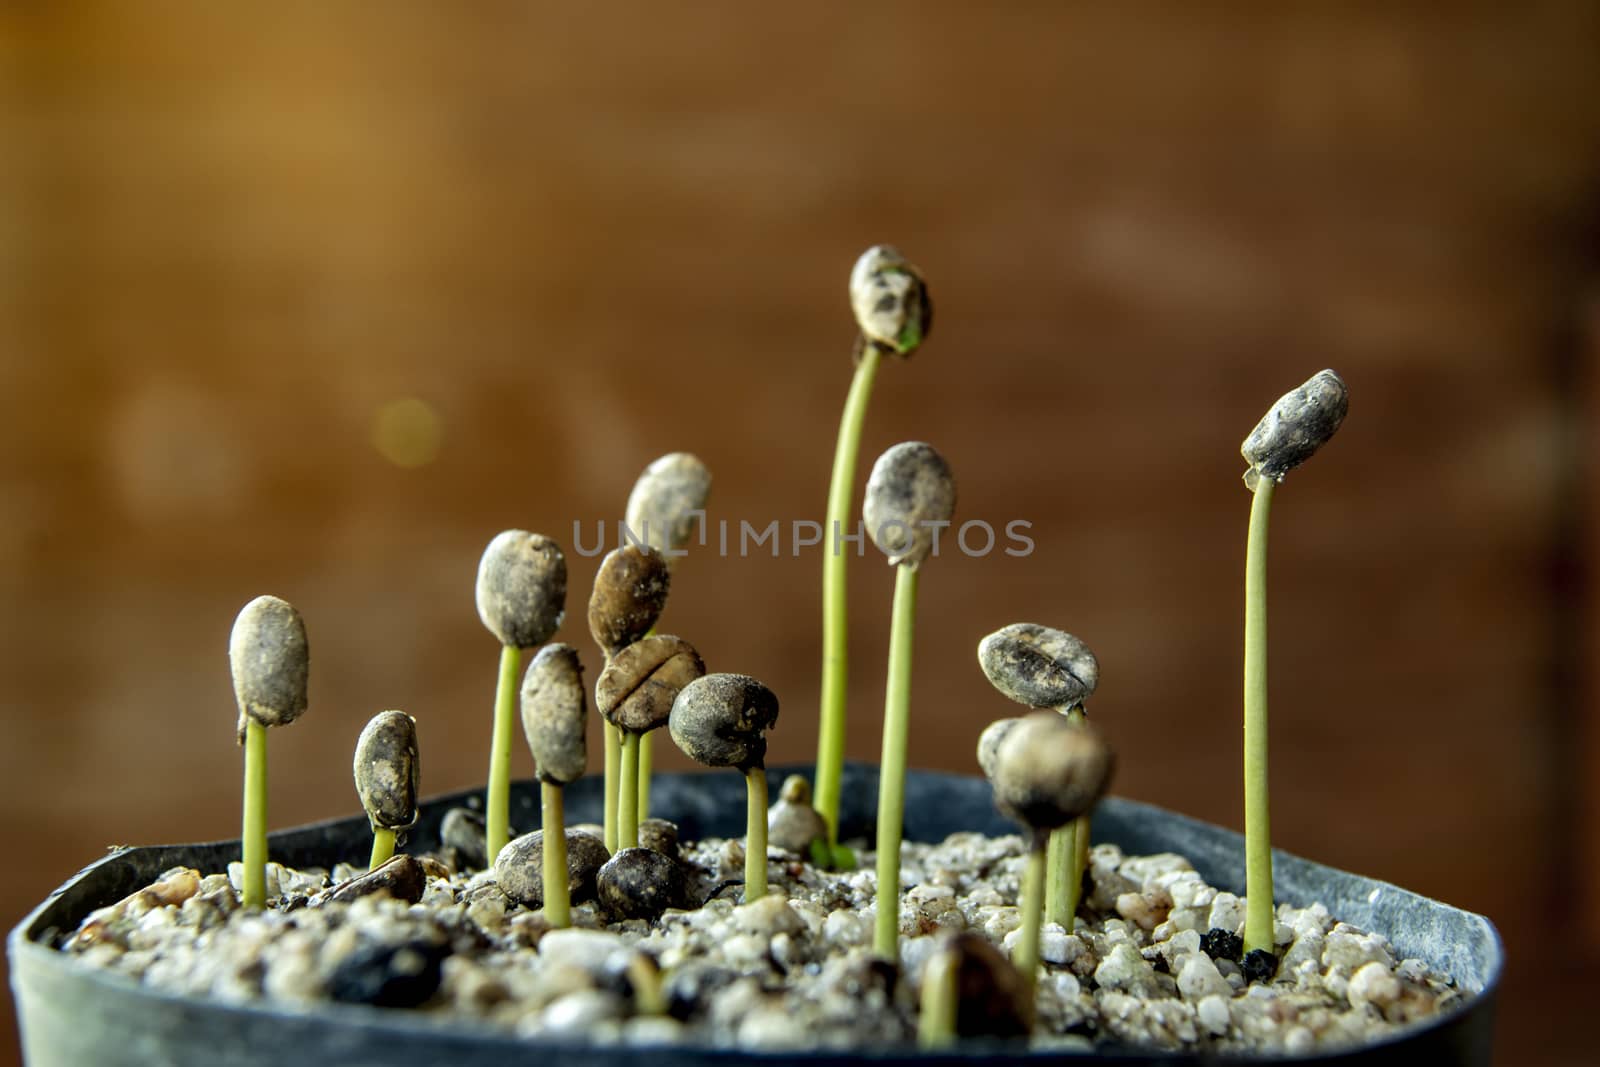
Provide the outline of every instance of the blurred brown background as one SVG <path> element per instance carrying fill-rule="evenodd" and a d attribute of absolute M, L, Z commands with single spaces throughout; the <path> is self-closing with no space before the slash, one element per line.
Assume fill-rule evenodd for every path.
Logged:
<path fill-rule="evenodd" d="M 1586 2 L 1474 7 L 1083 7 L 1063 4 L 694 6 L 278 5 L 249 18 L 229 4 L 16 5 L 0 16 L 0 708 L 0 803 L 10 826 L 0 905 L 6 925 L 107 845 L 236 836 L 240 782 L 224 641 L 237 608 L 267 590 L 301 607 L 315 648 L 311 714 L 272 737 L 272 822 L 279 827 L 354 810 L 349 749 L 369 714 L 397 706 L 419 717 L 429 793 L 484 779 L 496 648 L 472 607 L 475 562 L 492 533 L 516 525 L 571 543 L 573 522 L 618 518 L 631 481 L 655 454 L 688 448 L 714 469 L 713 521 L 820 519 L 853 333 L 842 294 L 850 262 L 868 243 L 894 241 L 926 270 L 939 313 L 931 342 L 910 363 L 885 365 L 869 417 L 862 466 L 896 440 L 926 438 L 947 454 L 961 482 L 960 518 L 1032 521 L 1032 557 L 945 555 L 926 569 L 916 651 L 913 763 L 968 771 L 981 725 L 1012 710 L 975 669 L 974 642 L 1003 622 L 1038 619 L 1082 634 L 1103 662 L 1095 715 L 1124 755 L 1117 791 L 1237 826 L 1243 490 L 1237 443 L 1275 397 L 1325 365 L 1345 374 L 1354 402 L 1341 436 L 1280 493 L 1272 540 L 1274 842 L 1490 915 L 1509 944 L 1500 1062 L 1537 1065 L 1583 1059 L 1573 1006 L 1600 960 L 1600 895 L 1583 867 L 1600 842 L 1600 808 L 1585 782 L 1600 753 L 1588 695 L 1590 379 L 1600 348 L 1595 296 L 1600 185 L 1600 9 Z M 785 701 L 774 758 L 809 761 L 815 738 L 819 555 L 694 554 L 681 565 L 666 623 L 698 644 L 712 668 L 761 675 Z M 852 756 L 875 759 L 891 575 L 873 549 L 853 570 Z M 596 562 L 573 553 L 568 639 L 593 656 L 581 615 Z"/>

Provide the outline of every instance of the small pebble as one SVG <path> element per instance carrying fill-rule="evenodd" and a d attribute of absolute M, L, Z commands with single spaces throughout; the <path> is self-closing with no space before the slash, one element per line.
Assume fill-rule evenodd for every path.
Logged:
<path fill-rule="evenodd" d="M 408 941 L 400 944 L 376 944 L 363 947 L 350 954 L 335 969 L 328 983 L 329 996 L 336 1001 L 399 1008 L 414 1007 L 428 1000 L 439 987 L 442 962 L 449 950 L 441 943 L 422 941 Z"/>

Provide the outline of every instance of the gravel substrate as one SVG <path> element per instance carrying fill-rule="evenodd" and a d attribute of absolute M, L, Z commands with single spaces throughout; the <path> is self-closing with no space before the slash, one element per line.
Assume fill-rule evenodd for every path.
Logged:
<path fill-rule="evenodd" d="M 541 913 L 511 902 L 488 872 L 456 872 L 446 856 L 421 858 L 420 902 L 413 904 L 379 893 L 356 897 L 330 889 L 363 872 L 343 865 L 331 872 L 268 867 L 269 909 L 253 914 L 238 909 L 237 875 L 174 869 L 150 887 L 90 916 L 62 948 L 83 960 L 164 990 L 226 1001 L 310 1005 L 329 1000 L 370 1003 L 480 1021 L 523 1034 L 645 1044 L 676 1043 L 761 1049 L 875 1045 L 914 1041 L 921 970 L 946 931 L 976 931 L 1009 951 L 1017 939 L 1022 839 L 956 833 L 940 844 L 903 847 L 900 979 L 870 953 L 876 881 L 868 851 L 856 872 L 828 873 L 775 848 L 769 853 L 770 896 L 751 905 L 737 905 L 744 858 L 739 840 L 685 843 L 680 854 L 698 909 L 669 910 L 658 919 L 606 923 L 593 900 L 573 905 L 573 929 L 550 930 Z M 1106 1042 L 1201 1051 L 1302 1053 L 1358 1045 L 1450 1008 L 1466 996 L 1421 960 L 1397 959 L 1385 938 L 1338 922 L 1320 905 L 1278 908 L 1275 937 L 1282 961 L 1273 980 L 1250 984 L 1237 963 L 1245 900 L 1211 887 L 1177 854 L 1126 857 L 1113 845 L 1093 848 L 1089 892 L 1074 931 L 1045 926 L 1033 1046 L 1041 1048 Z"/>

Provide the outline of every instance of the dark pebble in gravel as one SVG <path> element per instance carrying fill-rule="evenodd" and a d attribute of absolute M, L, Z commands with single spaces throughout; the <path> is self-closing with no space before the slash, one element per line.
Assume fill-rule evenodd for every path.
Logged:
<path fill-rule="evenodd" d="M 598 897 L 602 908 L 612 915 L 623 918 L 654 919 L 667 909 L 685 907 L 687 902 L 687 879 L 678 861 L 647 848 L 628 848 L 620 851 L 600 868 L 597 880 Z"/>
<path fill-rule="evenodd" d="M 449 952 L 446 946 L 425 941 L 409 941 L 399 944 L 374 944 L 361 947 L 338 964 L 329 980 L 329 995 L 334 1001 L 400 1008 L 416 1007 L 431 998 L 440 985 L 442 961 Z"/>
<path fill-rule="evenodd" d="M 465 808 L 453 808 L 446 812 L 441 824 L 441 845 L 454 849 L 459 867 L 469 870 L 481 870 L 487 867 L 485 818 L 482 813 Z M 518 836 L 513 828 L 510 832 L 511 837 Z"/>
<path fill-rule="evenodd" d="M 738 977 L 734 970 L 699 961 L 692 961 L 672 971 L 665 981 L 664 992 L 668 1014 L 680 1021 L 689 1021 L 700 1016 L 709 1008 L 712 996 L 732 983 Z"/>
<path fill-rule="evenodd" d="M 1244 955 L 1241 969 L 1247 981 L 1253 983 L 1270 981 L 1275 977 L 1278 967 L 1278 959 L 1274 953 L 1264 949 L 1256 949 Z"/>
<path fill-rule="evenodd" d="M 1243 941 L 1242 936 L 1222 928 L 1213 928 L 1203 935 L 1201 941 L 1201 950 L 1213 959 L 1226 959 L 1239 964 L 1243 953 Z"/>

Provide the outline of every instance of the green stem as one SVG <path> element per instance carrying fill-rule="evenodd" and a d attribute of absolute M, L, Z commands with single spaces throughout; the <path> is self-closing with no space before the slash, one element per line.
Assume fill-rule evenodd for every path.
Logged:
<path fill-rule="evenodd" d="M 620 757 L 617 804 L 617 838 L 615 851 L 638 846 L 638 783 L 640 735 L 632 731 L 620 731 Z"/>
<path fill-rule="evenodd" d="M 608 851 L 614 853 L 617 847 L 618 831 L 617 819 L 618 813 L 618 796 L 621 755 L 621 736 L 618 728 L 605 721 L 602 725 L 604 744 L 604 783 L 603 822 L 604 844 Z"/>
<path fill-rule="evenodd" d="M 848 682 L 848 633 L 845 547 L 835 544 L 834 529 L 844 536 L 848 528 L 862 427 L 881 356 L 876 346 L 867 344 L 858 363 L 841 418 L 829 489 L 824 529 L 822 666 L 817 767 L 815 777 L 815 806 L 828 826 L 830 846 L 837 843 L 846 725 L 846 698 Z"/>
<path fill-rule="evenodd" d="M 916 604 L 918 572 L 914 565 L 899 565 L 897 571 L 890 635 L 877 822 L 877 911 L 874 950 L 879 956 L 894 962 L 898 959 L 899 879 L 900 846 L 903 832 L 904 788 L 907 760 L 913 628 Z"/>
<path fill-rule="evenodd" d="M 1266 570 L 1269 513 L 1275 481 L 1270 477 L 1259 477 L 1252 502 L 1247 547 L 1245 589 L 1244 694 L 1244 768 L 1247 911 L 1244 938 L 1244 950 L 1273 949 L 1273 884 L 1268 795 Z"/>
<path fill-rule="evenodd" d="M 746 770 L 747 790 L 747 834 L 745 854 L 745 904 L 762 898 L 767 892 L 767 844 L 768 787 L 765 767 L 759 766 Z"/>
<path fill-rule="evenodd" d="M 1068 914 L 1074 918 L 1081 901 L 1084 872 L 1087 868 L 1090 848 L 1091 816 L 1087 814 L 1078 818 L 1075 823 L 1073 866 L 1068 885 L 1071 896 Z M 1073 926 L 1069 924 L 1065 928 L 1070 934 L 1073 930 Z"/>
<path fill-rule="evenodd" d="M 1077 852 L 1076 841 L 1076 822 L 1069 823 L 1050 832 L 1048 841 L 1046 862 L 1047 880 L 1045 895 L 1045 921 L 1056 923 L 1069 933 L 1073 930 L 1072 920 L 1076 909 L 1076 894 L 1071 892 L 1071 878 Z"/>
<path fill-rule="evenodd" d="M 241 846 L 242 852 L 242 905 L 248 910 L 258 910 L 266 906 L 265 867 L 267 859 L 267 842 L 266 838 L 267 772 L 266 728 L 252 717 L 246 716 L 243 818 Z"/>
<path fill-rule="evenodd" d="M 1060 835 L 1062 844 L 1058 857 L 1053 861 L 1064 868 L 1058 876 L 1055 865 L 1051 870 L 1051 880 L 1061 879 L 1057 904 L 1058 911 L 1051 913 L 1051 920 L 1059 923 L 1067 933 L 1073 933 L 1076 913 L 1080 903 L 1083 875 L 1088 856 L 1090 825 L 1088 815 L 1083 815 L 1054 833 Z M 1068 709 L 1066 713 L 1069 722 L 1082 723 L 1087 716 L 1081 704 Z"/>
<path fill-rule="evenodd" d="M 492 866 L 499 852 L 509 840 L 509 804 L 510 774 L 517 685 L 521 654 L 516 646 L 504 645 L 501 654 L 485 811 L 486 829 L 486 863 Z"/>
<path fill-rule="evenodd" d="M 1044 834 L 1036 834 L 1030 848 L 1025 869 L 1020 904 L 1022 926 L 1014 961 L 1030 991 L 1035 987 L 1040 959 L 1040 938 L 1043 915 L 1042 900 L 1046 875 L 1046 851 Z"/>
<path fill-rule="evenodd" d="M 637 820 L 642 824 L 649 816 L 649 806 L 650 790 L 653 767 L 653 733 L 646 733 L 640 736 L 639 744 L 638 789 Z"/>
<path fill-rule="evenodd" d="M 543 884 L 545 917 L 556 929 L 570 926 L 569 874 L 564 819 L 564 794 L 562 785 L 548 782 L 541 782 L 541 806 L 543 841 Z"/>
<path fill-rule="evenodd" d="M 934 953 L 923 973 L 918 1035 L 920 1046 L 925 1049 L 942 1049 L 953 1044 L 957 1036 L 958 989 L 959 953 L 948 949 Z"/>
<path fill-rule="evenodd" d="M 369 870 L 376 869 L 394 856 L 396 841 L 396 836 L 394 830 L 376 827 L 373 830 L 373 842 L 369 865 Z"/>

